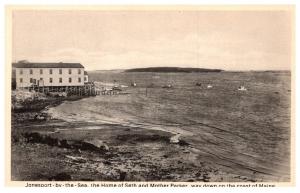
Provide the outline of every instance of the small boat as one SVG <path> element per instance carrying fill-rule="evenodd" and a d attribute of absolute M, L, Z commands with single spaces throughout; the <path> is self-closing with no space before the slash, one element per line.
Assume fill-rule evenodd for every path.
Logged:
<path fill-rule="evenodd" d="M 170 88 L 174 87 L 170 84 L 162 86 L 162 88 Z"/>
<path fill-rule="evenodd" d="M 209 89 L 213 87 L 213 86 L 209 84 L 210 85 L 207 85 L 208 90 Z"/>
<path fill-rule="evenodd" d="M 131 85 L 132 87 L 136 87 L 138 85 L 134 82 L 132 82 Z"/>
<path fill-rule="evenodd" d="M 127 88 L 129 86 L 125 85 L 120 85 L 121 88 Z"/>
<path fill-rule="evenodd" d="M 240 91 L 247 91 L 247 89 L 243 86 L 239 86 L 238 89 Z"/>
<path fill-rule="evenodd" d="M 202 84 L 198 82 L 194 85 L 199 86 L 200 86 L 201 88 Z"/>

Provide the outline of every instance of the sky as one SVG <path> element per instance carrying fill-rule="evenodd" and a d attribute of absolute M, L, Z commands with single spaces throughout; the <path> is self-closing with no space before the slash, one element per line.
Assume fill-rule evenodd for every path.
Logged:
<path fill-rule="evenodd" d="M 158 11 L 160 10 L 138 11 L 68 10 L 14 10 L 12 20 L 12 61 L 27 60 L 31 62 L 78 62 L 84 65 L 87 70 L 98 70 L 121 69 L 164 66 L 212 68 L 227 70 L 291 70 L 292 38 L 292 14 L 288 11 L 248 11 L 212 10 L 206 11 L 178 10 Z"/>

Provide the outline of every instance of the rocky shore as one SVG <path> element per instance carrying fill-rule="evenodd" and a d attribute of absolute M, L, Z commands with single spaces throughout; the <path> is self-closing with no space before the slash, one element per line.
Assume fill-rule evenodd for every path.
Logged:
<path fill-rule="evenodd" d="M 56 98 L 48 97 L 42 100 L 34 100 L 23 104 L 23 108 L 13 108 L 12 113 L 12 180 L 31 181 L 46 181 L 50 180 L 63 181 L 170 181 L 192 182 L 195 181 L 199 182 L 244 181 L 256 181 L 248 177 L 226 173 L 217 168 L 210 166 L 210 164 L 202 161 L 198 154 L 194 153 L 190 144 L 172 133 L 158 130 L 146 130 L 135 127 L 131 127 L 115 124 L 91 123 L 80 122 L 70 123 L 57 119 L 52 119 L 45 111 L 49 106 L 58 105 L 66 100 L 78 100 L 78 98 Z M 77 126 L 91 124 L 95 129 L 73 129 Z"/>

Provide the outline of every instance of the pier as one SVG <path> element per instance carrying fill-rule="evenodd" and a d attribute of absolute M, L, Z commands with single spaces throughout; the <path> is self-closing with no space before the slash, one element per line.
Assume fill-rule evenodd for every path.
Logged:
<path fill-rule="evenodd" d="M 88 82 L 90 83 L 85 83 L 84 86 L 45 86 L 33 85 L 29 87 L 24 87 L 21 89 L 43 93 L 51 95 L 55 95 L 62 96 L 64 95 L 69 96 L 73 95 L 82 96 L 87 96 L 106 95 L 119 95 L 122 90 L 118 88 L 107 89 L 103 87 L 99 88 L 95 86 L 93 82 Z"/>

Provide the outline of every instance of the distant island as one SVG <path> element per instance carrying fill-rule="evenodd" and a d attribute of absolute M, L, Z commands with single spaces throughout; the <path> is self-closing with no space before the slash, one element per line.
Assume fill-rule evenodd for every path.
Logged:
<path fill-rule="evenodd" d="M 125 70 L 125 72 L 161 72 L 166 73 L 170 72 L 181 73 L 190 73 L 195 72 L 199 73 L 214 72 L 221 72 L 225 70 L 218 69 L 214 69 L 198 68 L 189 68 L 171 67 L 150 67 L 148 68 L 137 68 Z"/>

